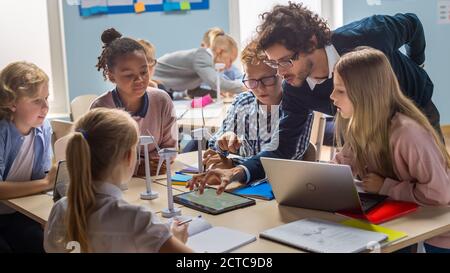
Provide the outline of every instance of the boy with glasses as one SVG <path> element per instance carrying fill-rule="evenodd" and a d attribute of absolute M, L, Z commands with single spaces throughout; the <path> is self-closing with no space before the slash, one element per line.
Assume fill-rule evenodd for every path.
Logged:
<path fill-rule="evenodd" d="M 245 72 L 243 83 L 249 91 L 239 94 L 234 100 L 220 129 L 210 140 L 208 145 L 210 149 L 204 154 L 204 162 L 207 167 L 220 168 L 230 168 L 241 162 L 240 160 L 232 160 L 223 156 L 229 153 L 233 153 L 245 158 L 251 157 L 257 154 L 263 150 L 270 150 L 277 146 L 278 139 L 273 137 L 278 127 L 281 111 L 280 107 L 282 96 L 281 79 L 277 74 L 276 70 L 265 64 L 266 58 L 264 52 L 257 50 L 257 41 L 253 41 L 243 50 L 241 59 Z"/>

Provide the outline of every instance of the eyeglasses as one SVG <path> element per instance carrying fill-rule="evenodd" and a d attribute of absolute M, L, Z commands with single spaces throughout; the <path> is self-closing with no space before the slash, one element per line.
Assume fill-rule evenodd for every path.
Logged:
<path fill-rule="evenodd" d="M 155 59 L 150 59 L 152 58 L 148 59 L 148 65 L 151 67 L 155 66 L 157 64 L 157 60 Z"/>
<path fill-rule="evenodd" d="M 276 84 L 277 80 L 277 75 L 271 75 L 273 76 L 264 77 L 260 79 L 256 80 L 257 79 L 248 79 L 242 81 L 245 86 L 250 89 L 256 89 L 259 85 L 260 82 L 264 87 L 272 86 Z M 245 75 L 244 74 L 244 79 L 245 79 Z"/>
<path fill-rule="evenodd" d="M 299 56 L 299 52 L 295 53 L 287 60 L 279 61 L 269 60 L 265 60 L 264 63 L 270 67 L 275 69 L 282 68 L 290 68 L 293 66 L 293 62 L 297 60 Z"/>

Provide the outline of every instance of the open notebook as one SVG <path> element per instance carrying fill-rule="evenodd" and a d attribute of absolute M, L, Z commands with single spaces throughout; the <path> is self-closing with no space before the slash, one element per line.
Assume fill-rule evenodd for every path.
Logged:
<path fill-rule="evenodd" d="M 346 226 L 337 223 L 316 219 L 303 219 L 267 230 L 261 233 L 260 237 L 268 239 L 285 244 L 312 252 L 327 253 L 348 253 L 361 252 L 369 249 L 375 245 L 387 240 L 387 235 L 382 233 L 369 231 Z"/>
<path fill-rule="evenodd" d="M 249 234 L 240 231 L 218 226 L 214 227 L 201 217 L 195 217 L 189 224 L 188 231 L 189 237 L 186 244 L 196 252 L 203 253 L 219 253 L 230 252 L 239 248 L 256 240 L 256 236 Z M 185 220 L 186 218 L 179 220 Z"/>

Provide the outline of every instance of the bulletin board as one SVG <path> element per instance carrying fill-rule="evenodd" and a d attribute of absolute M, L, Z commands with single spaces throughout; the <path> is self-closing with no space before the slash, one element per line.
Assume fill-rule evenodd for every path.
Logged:
<path fill-rule="evenodd" d="M 137 13 L 152 12 L 166 12 L 183 11 L 205 9 L 209 9 L 209 0 L 81 0 L 79 8 L 80 16 L 86 17 L 89 16 L 103 14 Z"/>

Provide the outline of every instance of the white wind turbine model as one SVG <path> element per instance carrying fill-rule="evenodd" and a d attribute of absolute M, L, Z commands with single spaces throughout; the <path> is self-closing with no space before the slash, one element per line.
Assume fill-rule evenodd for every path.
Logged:
<path fill-rule="evenodd" d="M 217 76 L 216 84 L 217 98 L 216 102 L 219 104 L 220 102 L 221 104 L 221 90 L 220 86 L 221 74 L 221 70 L 222 72 L 225 68 L 225 64 L 223 63 L 216 63 L 215 66 L 215 68 Z"/>
<path fill-rule="evenodd" d="M 168 148 L 160 149 L 158 145 L 155 143 L 158 152 L 159 158 L 158 167 L 156 175 L 158 176 L 163 162 L 165 159 L 166 165 L 167 185 L 168 203 L 168 207 L 162 210 L 162 216 L 166 218 L 171 218 L 175 216 L 181 215 L 181 209 L 174 207 L 173 198 L 172 185 L 171 172 L 170 167 L 171 159 L 175 157 L 178 153 L 175 148 Z"/>
<path fill-rule="evenodd" d="M 199 173 L 203 173 L 205 171 L 203 167 L 203 158 L 202 154 L 203 140 L 205 137 L 210 138 L 212 137 L 208 130 L 203 126 L 204 127 L 193 130 L 192 132 L 194 139 L 197 139 L 197 149 L 198 167 L 198 171 Z"/>
<path fill-rule="evenodd" d="M 151 200 L 155 199 L 159 197 L 159 193 L 154 191 L 152 191 L 151 186 L 152 182 L 151 175 L 149 159 L 148 145 L 154 143 L 156 146 L 157 144 L 153 136 L 140 136 L 140 140 L 139 142 L 140 146 L 144 146 L 145 159 L 145 163 L 146 185 L 146 191 L 141 193 L 140 197 L 144 200 Z M 139 149 L 139 160 L 140 158 L 140 153 L 141 149 Z"/>

